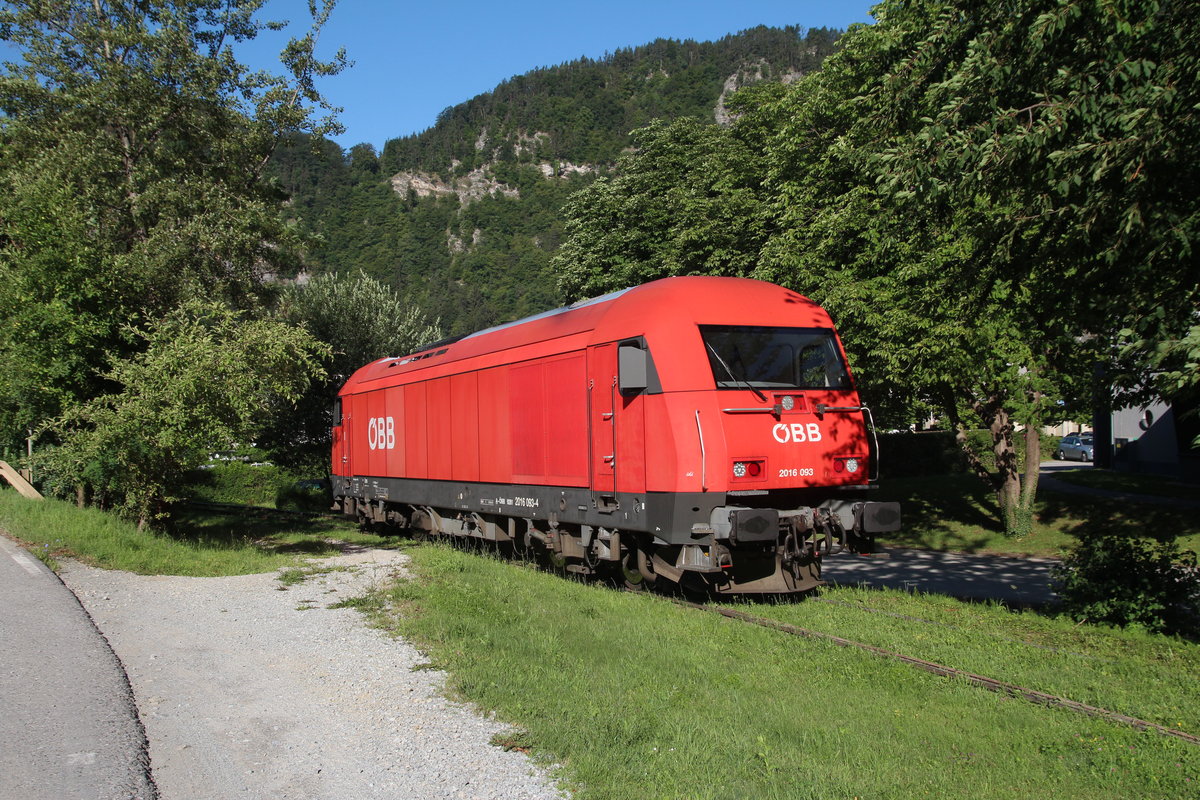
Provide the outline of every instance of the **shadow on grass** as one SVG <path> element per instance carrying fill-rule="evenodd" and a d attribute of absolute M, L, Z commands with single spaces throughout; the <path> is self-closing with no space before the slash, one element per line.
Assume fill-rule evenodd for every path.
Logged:
<path fill-rule="evenodd" d="M 1144 537 L 1163 542 L 1177 541 L 1183 547 L 1194 548 L 1200 545 L 1200 522 L 1196 510 L 1145 503 L 1136 503 L 1103 497 L 1074 495 L 1047 490 L 1039 493 L 1039 517 L 1043 523 L 1057 527 L 1074 540 L 1081 541 L 1102 535 L 1125 534 L 1134 537 Z"/>
<path fill-rule="evenodd" d="M 884 484 L 874 499 L 899 501 L 902 511 L 902 530 L 881 537 L 887 545 L 944 552 L 978 553 L 989 552 L 1054 556 L 1070 548 L 1078 541 L 1104 533 L 1124 533 L 1167 541 L 1176 539 L 1184 548 L 1200 548 L 1200 516 L 1195 510 L 1108 497 L 1073 494 L 1048 487 L 1039 488 L 1035 532 L 1021 540 L 1005 536 L 994 494 L 975 475 L 959 475 L 894 479 Z"/>
<path fill-rule="evenodd" d="M 184 510 L 176 515 L 167 533 L 173 539 L 206 548 L 218 549 L 254 546 L 260 549 L 283 553 L 322 555 L 344 552 L 346 544 L 335 540 L 340 536 L 355 533 L 357 527 L 326 517 L 275 513 L 268 510 L 237 513 L 218 513 L 203 511 Z"/>
<path fill-rule="evenodd" d="M 1003 534 L 995 495 L 979 479 L 971 475 L 948 475 L 944 476 L 894 479 L 883 485 L 875 499 L 900 502 L 902 511 L 902 530 L 887 535 L 887 542 L 897 546 L 940 551 L 953 551 L 969 553 L 981 552 Z"/>

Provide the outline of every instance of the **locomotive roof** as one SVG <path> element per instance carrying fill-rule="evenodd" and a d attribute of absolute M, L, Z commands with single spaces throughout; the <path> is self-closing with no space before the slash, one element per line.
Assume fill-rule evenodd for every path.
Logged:
<path fill-rule="evenodd" d="M 355 385 L 395 377 L 470 358 L 543 343 L 560 345 L 535 355 L 544 355 L 644 334 L 651 337 L 653 331 L 705 324 L 746 324 L 833 327 L 825 310 L 804 296 L 775 284 L 744 278 L 687 276 L 661 279 L 430 345 L 409 355 L 384 358 L 362 367 L 350 378 L 342 392 L 352 391 Z"/>

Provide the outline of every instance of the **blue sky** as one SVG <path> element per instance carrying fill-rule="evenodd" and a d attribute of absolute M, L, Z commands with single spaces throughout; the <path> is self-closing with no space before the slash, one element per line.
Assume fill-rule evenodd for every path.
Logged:
<path fill-rule="evenodd" d="M 345 108 L 340 118 L 348 131 L 335 139 L 344 147 L 367 141 L 380 149 L 386 140 L 430 128 L 440 111 L 488 91 L 507 78 L 535 69 L 647 43 L 657 38 L 711 40 L 758 25 L 844 28 L 853 22 L 869 22 L 871 2 L 855 0 L 655 0 L 426 0 L 414 3 L 391 0 L 341 0 L 319 42 L 318 55 L 327 57 L 342 45 L 356 64 L 341 75 L 318 84 L 331 104 Z M 307 0 L 269 0 L 258 18 L 291 22 L 285 33 L 266 32 L 240 50 L 241 59 L 253 67 L 281 73 L 277 56 L 290 35 L 300 35 L 308 26 Z"/>

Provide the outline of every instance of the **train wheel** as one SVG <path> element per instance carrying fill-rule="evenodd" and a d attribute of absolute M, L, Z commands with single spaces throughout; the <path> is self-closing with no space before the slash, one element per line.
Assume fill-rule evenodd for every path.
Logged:
<path fill-rule="evenodd" d="M 653 586 L 656 578 L 645 554 L 639 547 L 625 550 L 621 563 L 621 573 L 624 587 L 628 590 L 635 591 L 644 591 Z"/>
<path fill-rule="evenodd" d="M 678 585 L 680 593 L 685 600 L 694 603 L 703 603 L 708 601 L 712 595 L 709 583 L 699 574 L 688 572 L 681 577 Z"/>

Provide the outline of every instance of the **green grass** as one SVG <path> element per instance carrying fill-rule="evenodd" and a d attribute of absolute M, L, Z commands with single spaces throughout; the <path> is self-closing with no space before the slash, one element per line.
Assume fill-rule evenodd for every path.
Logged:
<path fill-rule="evenodd" d="M 1161 497 L 1181 498 L 1194 500 L 1200 497 L 1200 487 L 1163 476 L 1123 472 L 1092 468 L 1082 468 L 1058 471 L 1053 474 L 1054 478 L 1076 485 L 1109 491 Z"/>
<path fill-rule="evenodd" d="M 945 551 L 1046 556 L 1059 556 L 1083 537 L 1102 531 L 1126 531 L 1132 536 L 1154 536 L 1176 540 L 1182 548 L 1200 551 L 1200 515 L 1193 509 L 1179 509 L 1156 505 L 1131 503 L 1114 499 L 1070 494 L 1039 488 L 1034 531 L 1022 539 L 1007 538 L 999 521 L 995 497 L 979 479 L 968 474 L 930 477 L 895 478 L 885 481 L 871 499 L 900 501 L 903 530 L 880 538 L 882 544 Z"/>
<path fill-rule="evenodd" d="M 890 798 L 937 797 L 1003 798 L 1193 797 L 1200 782 L 1200 748 L 1166 737 L 997 695 L 868 654 L 783 634 L 670 604 L 661 598 L 614 591 L 443 547 L 423 547 L 412 552 L 418 579 L 399 583 L 387 598 L 391 611 L 375 618 L 425 647 L 434 665 L 448 670 L 451 689 L 514 726 L 514 732 L 496 740 L 561 765 L 561 776 L 579 798 Z M 1046 682 L 1038 688 L 1108 701 L 1174 724 L 1197 720 L 1197 698 L 1185 685 L 1199 662 L 1197 645 L 1094 628 L 1080 634 L 1068 623 L 934 601 L 883 593 L 894 608 L 916 616 L 943 616 L 963 631 L 867 615 L 859 608 L 805 603 L 758 608 L 808 625 L 850 626 L 841 636 L 867 635 L 906 651 L 916 648 L 949 662 L 977 665 L 993 678 Z M 1071 656 L 1021 644 L 1026 639 L 1069 646 Z M 829 596 L 853 604 L 875 595 L 846 590 Z M 1071 671 L 1061 665 L 1072 657 L 1092 663 Z M 1160 700 L 1138 700 L 1138 693 L 1163 695 Z M 1012 649 L 988 663 L 987 654 Z M 1158 681 L 1174 675 L 1166 690 Z"/>
<path fill-rule="evenodd" d="M 169 533 L 139 532 L 134 525 L 94 508 L 80 509 L 67 502 L 51 499 L 32 501 L 21 497 L 13 490 L 0 490 L 0 528 L 44 560 L 66 555 L 96 566 L 145 574 L 220 576 L 268 572 L 284 567 L 301 565 L 309 557 L 339 554 L 345 544 L 379 547 L 390 546 L 389 540 L 376 535 L 360 533 L 354 524 L 327 517 L 310 518 L 266 512 L 253 516 L 193 512 L 179 516 Z"/>
<path fill-rule="evenodd" d="M 1052 618 L 1030 611 L 1017 613 L 998 604 L 965 603 L 944 596 L 855 588 L 825 590 L 818 601 L 744 608 L 751 613 L 812 630 L 843 636 L 885 649 L 1032 688 L 1072 700 L 1200 735 L 1200 698 L 1195 689 L 1195 677 L 1200 674 L 1200 644 L 1133 630 L 1119 631 Z"/>

